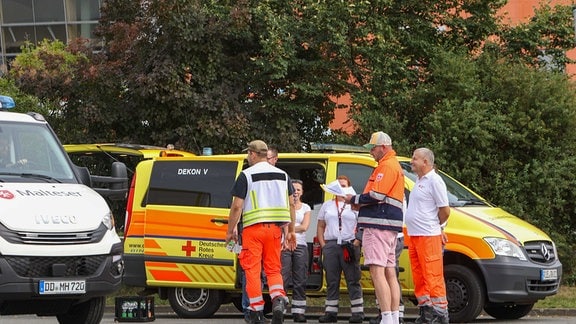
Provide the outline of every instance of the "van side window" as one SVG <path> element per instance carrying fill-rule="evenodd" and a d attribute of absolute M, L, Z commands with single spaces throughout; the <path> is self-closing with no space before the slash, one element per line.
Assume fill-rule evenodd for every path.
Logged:
<path fill-rule="evenodd" d="M 314 205 L 322 204 L 324 200 L 324 191 L 321 189 L 320 184 L 324 184 L 326 180 L 326 161 L 316 160 L 297 161 L 285 160 L 279 160 L 276 165 L 279 168 L 287 172 L 292 179 L 298 179 L 302 181 L 304 193 L 302 197 L 302 201 L 308 204 L 314 209 Z"/>
<path fill-rule="evenodd" d="M 156 161 L 151 174 L 149 189 L 147 196 L 147 204 L 190 206 L 222 208 L 229 208 L 232 200 L 231 189 L 235 181 L 238 162 L 233 161 Z"/>
<path fill-rule="evenodd" d="M 346 175 L 350 180 L 354 189 L 358 194 L 362 193 L 367 182 L 374 169 L 372 166 L 363 165 L 359 164 L 343 163 L 339 163 L 337 169 L 337 176 Z"/>

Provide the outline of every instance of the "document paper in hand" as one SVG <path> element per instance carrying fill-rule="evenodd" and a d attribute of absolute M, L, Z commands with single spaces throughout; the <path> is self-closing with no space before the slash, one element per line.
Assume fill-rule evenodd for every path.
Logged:
<path fill-rule="evenodd" d="M 356 195 L 356 193 L 353 187 L 349 187 L 343 188 L 340 184 L 338 180 L 335 180 L 328 184 L 321 184 L 321 188 L 325 191 L 331 194 L 344 197 L 347 195 Z"/>

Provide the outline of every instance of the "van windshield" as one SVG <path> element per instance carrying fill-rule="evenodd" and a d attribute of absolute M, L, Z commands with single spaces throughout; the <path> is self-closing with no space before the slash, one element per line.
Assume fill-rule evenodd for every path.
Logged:
<path fill-rule="evenodd" d="M 60 144 L 51 130 L 46 124 L 0 121 L 0 181 L 21 182 L 75 182 L 74 174 L 68 159 Z"/>
<path fill-rule="evenodd" d="M 486 201 L 473 193 L 468 189 L 441 171 L 437 171 L 444 181 L 447 187 L 449 203 L 451 207 L 473 206 L 485 206 L 489 204 Z M 416 182 L 417 176 L 412 170 L 409 162 L 400 162 L 405 176 L 410 179 L 414 182 Z"/>

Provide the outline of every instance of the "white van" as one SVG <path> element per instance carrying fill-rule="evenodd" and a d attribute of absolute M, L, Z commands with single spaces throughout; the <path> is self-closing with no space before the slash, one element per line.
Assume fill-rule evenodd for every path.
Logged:
<path fill-rule="evenodd" d="M 122 243 L 115 230 L 113 216 L 107 203 L 102 195 L 119 196 L 127 187 L 126 166 L 117 162 L 112 168 L 117 177 L 110 177 L 109 185 L 98 192 L 90 188 L 91 178 L 87 169 L 75 166 L 70 160 L 52 129 L 41 115 L 34 113 L 22 114 L 0 110 L 0 315 L 35 314 L 45 316 L 55 316 L 60 323 L 100 323 L 105 305 L 105 297 L 120 288 L 123 270 Z M 0 108 L 12 105 L 2 96 Z"/>

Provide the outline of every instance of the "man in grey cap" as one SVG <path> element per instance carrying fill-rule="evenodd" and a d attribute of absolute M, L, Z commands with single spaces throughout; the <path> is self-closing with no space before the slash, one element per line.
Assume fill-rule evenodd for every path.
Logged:
<path fill-rule="evenodd" d="M 364 264 L 369 266 L 370 272 L 381 314 L 381 323 L 399 323 L 399 315 L 400 291 L 395 270 L 396 266 L 395 253 L 398 233 L 402 231 L 403 222 L 404 176 L 400 165 L 396 157 L 396 153 L 392 148 L 392 141 L 386 133 L 380 132 L 374 132 L 365 147 L 370 149 L 370 153 L 378 163 L 368 181 L 362 194 L 358 195 L 348 195 L 346 201 L 359 209 L 357 227 L 363 231 L 362 238 L 362 243 L 364 251 Z"/>
<path fill-rule="evenodd" d="M 232 190 L 233 201 L 230 210 L 226 243 L 238 240 L 236 228 L 241 216 L 243 221 L 242 246 L 239 259 L 246 276 L 246 289 L 250 302 L 250 323 L 261 324 L 265 323 L 263 312 L 265 302 L 262 295 L 261 278 L 262 265 L 266 276 L 270 295 L 273 302 L 272 309 L 273 313 L 272 324 L 279 324 L 283 323 L 285 308 L 288 301 L 284 289 L 281 271 L 281 260 L 280 256 L 282 231 L 284 226 L 289 227 L 286 239 L 289 247 L 293 250 L 296 246 L 296 240 L 294 226 L 295 216 L 294 203 L 291 198 L 293 191 L 288 174 L 267 162 L 268 145 L 259 139 L 249 143 L 246 149 L 249 167 L 240 173 Z"/>

